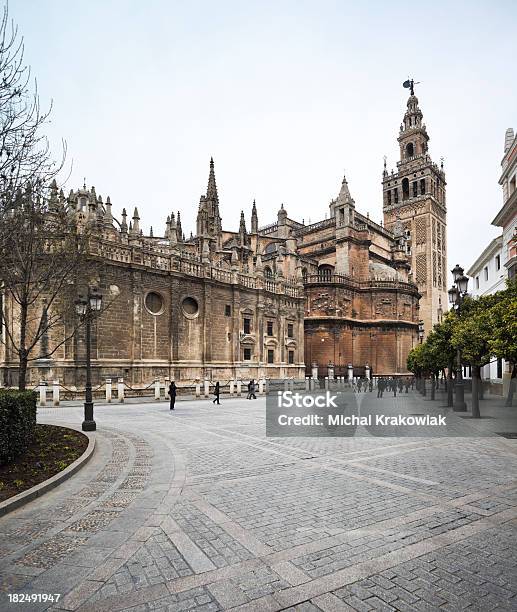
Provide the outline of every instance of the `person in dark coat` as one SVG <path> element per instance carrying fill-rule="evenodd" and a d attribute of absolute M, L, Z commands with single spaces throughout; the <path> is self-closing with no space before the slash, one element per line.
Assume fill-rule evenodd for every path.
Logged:
<path fill-rule="evenodd" d="M 255 388 L 255 383 L 254 379 L 251 379 L 248 384 L 248 399 L 256 399 Z"/>
<path fill-rule="evenodd" d="M 219 405 L 220 405 L 219 397 L 220 395 L 220 386 L 219 382 L 216 382 L 214 390 L 214 398 L 213 403 Z"/>
<path fill-rule="evenodd" d="M 377 397 L 382 399 L 384 391 L 385 387 L 385 380 L 384 378 L 380 378 L 378 381 L 378 388 Z"/>
<path fill-rule="evenodd" d="M 169 386 L 170 406 L 170 410 L 174 410 L 175 408 L 175 404 L 177 392 L 177 388 L 174 381 L 171 381 L 170 385 Z"/>

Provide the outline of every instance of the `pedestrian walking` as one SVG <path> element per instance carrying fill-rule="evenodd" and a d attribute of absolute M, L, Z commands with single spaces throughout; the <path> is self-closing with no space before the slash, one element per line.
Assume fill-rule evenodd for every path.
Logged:
<path fill-rule="evenodd" d="M 219 396 L 220 398 L 220 385 L 218 381 L 217 381 L 215 385 L 214 392 L 214 398 L 213 403 L 219 405 L 220 405 Z"/>
<path fill-rule="evenodd" d="M 251 379 L 248 384 L 248 398 L 246 399 L 256 399 L 256 396 L 255 391 L 256 387 L 254 379 Z"/>
<path fill-rule="evenodd" d="M 169 392 L 170 402 L 170 410 L 174 410 L 175 408 L 175 403 L 176 399 L 177 391 L 176 385 L 174 381 L 171 381 L 168 392 Z"/>
<path fill-rule="evenodd" d="M 380 378 L 378 381 L 378 387 L 377 398 L 382 398 L 385 386 L 385 382 L 384 378 Z"/>

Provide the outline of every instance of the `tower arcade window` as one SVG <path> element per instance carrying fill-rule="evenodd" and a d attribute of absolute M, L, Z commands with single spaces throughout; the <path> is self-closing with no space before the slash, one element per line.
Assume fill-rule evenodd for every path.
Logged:
<path fill-rule="evenodd" d="M 391 190 L 388 190 L 387 193 L 387 204 L 390 205 L 391 205 Z"/>
<path fill-rule="evenodd" d="M 426 183 L 425 179 L 420 179 L 420 194 L 423 195 L 426 193 Z"/>
<path fill-rule="evenodd" d="M 417 197 L 418 195 L 418 183 L 419 182 L 415 181 L 412 183 L 413 191 L 413 197 Z"/>
<path fill-rule="evenodd" d="M 402 190 L 403 200 L 405 200 L 409 198 L 409 182 L 408 178 L 404 178 L 402 181 Z"/>
<path fill-rule="evenodd" d="M 398 193 L 398 187 L 396 187 L 393 189 L 394 203 L 397 204 L 399 200 Z"/>
<path fill-rule="evenodd" d="M 408 143 L 406 146 L 406 158 L 410 158 L 414 156 L 414 147 L 413 143 Z"/>

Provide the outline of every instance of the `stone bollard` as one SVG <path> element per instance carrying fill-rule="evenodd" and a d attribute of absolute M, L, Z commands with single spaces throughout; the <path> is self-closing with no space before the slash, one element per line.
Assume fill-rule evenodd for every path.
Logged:
<path fill-rule="evenodd" d="M 288 379 L 284 379 L 284 391 L 290 390 L 289 389 L 289 381 Z"/>
<path fill-rule="evenodd" d="M 232 395 L 234 394 L 234 381 L 232 378 L 229 382 L 229 394 Z"/>
<path fill-rule="evenodd" d="M 46 406 L 46 400 L 47 382 L 45 381 L 40 381 L 39 386 L 39 406 Z"/>
<path fill-rule="evenodd" d="M 196 380 L 195 389 L 195 394 L 196 398 L 199 398 L 201 394 L 201 385 L 199 380 Z"/>
<path fill-rule="evenodd" d="M 352 364 L 348 364 L 348 383 L 351 384 L 353 383 L 353 377 L 354 379 L 353 372 L 353 366 Z"/>
<path fill-rule="evenodd" d="M 120 403 L 124 403 L 124 382 L 123 378 L 119 378 L 118 381 L 117 386 L 118 402 Z"/>
<path fill-rule="evenodd" d="M 308 391 L 310 390 L 310 379 L 311 378 L 307 377 L 305 379 L 305 390 Z"/>
<path fill-rule="evenodd" d="M 329 378 L 327 375 L 325 378 L 325 390 L 328 390 L 329 388 Z"/>
<path fill-rule="evenodd" d="M 159 379 L 158 379 L 154 381 L 154 399 L 158 401 L 160 400 L 161 396 L 161 383 Z"/>
<path fill-rule="evenodd" d="M 318 365 L 317 363 L 313 363 L 312 366 L 312 378 L 316 380 L 318 379 Z"/>
<path fill-rule="evenodd" d="M 111 403 L 112 399 L 112 380 L 110 379 L 106 379 L 105 383 L 106 389 L 106 401 L 107 403 Z"/>
<path fill-rule="evenodd" d="M 259 379 L 258 383 L 259 385 L 259 395 L 263 395 L 264 393 L 264 379 Z"/>
<path fill-rule="evenodd" d="M 60 393 L 59 380 L 54 380 L 53 383 L 53 405 L 55 406 L 59 406 L 60 404 Z"/>
<path fill-rule="evenodd" d="M 207 398 L 209 397 L 209 380 L 205 379 L 204 382 L 204 397 Z"/>
<path fill-rule="evenodd" d="M 239 378 L 239 380 L 237 380 L 237 396 L 239 396 L 240 397 L 242 393 L 242 382 Z"/>

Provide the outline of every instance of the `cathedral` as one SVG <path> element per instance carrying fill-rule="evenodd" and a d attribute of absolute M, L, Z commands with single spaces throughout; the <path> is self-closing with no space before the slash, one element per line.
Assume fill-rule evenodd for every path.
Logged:
<path fill-rule="evenodd" d="M 187 385 L 202 379 L 225 382 L 232 379 L 302 378 L 308 375 L 344 375 L 351 366 L 356 375 L 363 375 L 367 367 L 374 375 L 405 373 L 407 354 L 418 341 L 419 323 L 429 332 L 446 303 L 446 257 L 445 180 L 443 171 L 429 158 L 427 133 L 417 99 L 412 90 L 399 134 L 400 156 L 396 172 L 385 169 L 382 177 L 384 221 L 380 225 L 358 210 L 345 177 L 322 220 L 308 225 L 291 217 L 282 204 L 273 222 L 261 226 L 255 201 L 248 219 L 242 212 L 238 232 L 223 230 L 214 161 L 210 161 L 207 189 L 199 201 L 195 234 L 187 238 L 182 229 L 180 212 L 170 212 L 161 235 L 143 235 L 137 208 L 129 220 L 125 208 L 119 220 L 114 217 L 109 196 L 104 203 L 93 187 L 71 191 L 68 198 L 54 186 L 50 198 L 96 230 L 90 254 L 104 263 L 97 284 L 111 304 L 94 322 L 92 362 L 94 383 L 99 384 L 106 378 L 122 377 L 132 387 L 146 386 L 154 380 L 168 378 Z M 50 356 L 31 362 L 30 381 L 59 379 L 64 385 L 81 387 L 84 383 L 85 340 L 82 328 Z M 0 346 L 0 363 L 4 384 L 16 384 L 16 361 L 8 342 Z M 10 316 L 9 296 L 4 296 L 4 316 Z"/>

